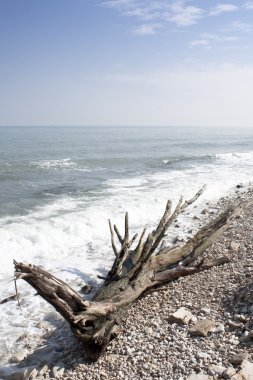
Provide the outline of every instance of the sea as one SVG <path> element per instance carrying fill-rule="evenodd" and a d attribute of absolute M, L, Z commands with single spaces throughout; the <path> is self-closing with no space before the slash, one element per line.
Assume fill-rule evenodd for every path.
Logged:
<path fill-rule="evenodd" d="M 0 301 L 15 294 L 13 259 L 42 266 L 78 290 L 85 284 L 97 286 L 99 282 L 98 276 L 105 276 L 113 260 L 108 223 L 109 218 L 123 231 L 124 215 L 128 210 L 131 233 L 141 232 L 145 226 L 152 230 L 161 217 L 167 200 L 171 199 L 175 205 L 181 195 L 186 199 L 191 198 L 205 183 L 208 187 L 201 197 L 177 223 L 168 236 L 169 243 L 175 235 L 188 238 L 197 228 L 195 215 L 200 215 L 203 209 L 215 203 L 221 197 L 228 196 L 253 184 L 253 129 L 240 128 L 146 127 L 99 127 L 79 126 L 8 127 L 0 126 Z M 0 356 L 3 364 L 22 343 L 19 337 L 25 334 L 39 338 L 44 331 L 37 324 L 44 319 L 53 324 L 57 317 L 52 307 L 35 294 L 34 290 L 20 279 L 17 283 L 20 302 L 12 301 L 0 304 Z"/>

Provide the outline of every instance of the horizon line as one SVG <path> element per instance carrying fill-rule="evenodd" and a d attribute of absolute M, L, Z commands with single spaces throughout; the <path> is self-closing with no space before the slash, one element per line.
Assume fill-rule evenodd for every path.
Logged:
<path fill-rule="evenodd" d="M 121 125 L 123 124 L 27 124 L 29 125 L 23 124 L 12 124 L 10 125 L 0 124 L 0 128 L 7 127 L 47 127 L 53 128 L 62 127 L 80 127 L 84 128 L 91 127 L 99 127 L 103 128 L 116 127 L 131 128 L 135 127 L 142 128 L 154 128 L 158 127 L 163 128 L 252 128 L 253 126 L 249 126 L 221 125 L 167 125 L 155 124 L 151 125 L 139 124 L 130 124 L 132 125 L 127 124 Z"/>

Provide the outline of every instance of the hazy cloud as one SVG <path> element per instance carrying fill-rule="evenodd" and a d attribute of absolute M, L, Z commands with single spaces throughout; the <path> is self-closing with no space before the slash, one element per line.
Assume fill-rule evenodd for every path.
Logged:
<path fill-rule="evenodd" d="M 157 30 L 162 27 L 161 26 L 160 24 L 143 24 L 137 27 L 133 30 L 133 33 L 141 35 L 152 35 L 156 34 Z"/>
<path fill-rule="evenodd" d="M 237 31 L 247 33 L 247 32 L 251 32 L 253 29 L 252 25 L 239 20 L 235 21 L 231 24 L 231 29 Z"/>
<path fill-rule="evenodd" d="M 189 43 L 189 47 L 193 48 L 194 47 L 201 47 L 206 48 L 204 49 L 210 48 L 217 43 L 233 43 L 238 41 L 240 39 L 236 36 L 225 36 L 213 34 L 205 33 L 204 33 L 200 35 L 199 38 L 194 40 Z"/>
<path fill-rule="evenodd" d="M 253 11 L 253 1 L 248 1 L 250 2 L 246 2 L 244 5 L 245 8 L 248 9 L 252 9 Z"/>
<path fill-rule="evenodd" d="M 249 1 L 239 7 L 239 6 L 229 2 L 225 3 L 214 2 L 213 8 L 201 6 L 203 7 L 195 6 L 194 1 L 189 2 L 188 0 L 176 0 L 172 1 L 166 0 L 105 0 L 101 3 L 107 7 L 113 8 L 125 16 L 136 18 L 141 24 L 136 26 L 133 32 L 140 35 L 152 35 L 158 32 L 161 27 L 165 27 L 169 24 L 173 24 L 178 27 L 188 27 L 197 23 L 202 19 L 212 16 L 217 16 L 224 14 L 238 11 L 244 8 L 253 9 L 253 1 Z M 229 28 L 227 27 L 226 31 L 248 32 L 252 30 L 252 26 L 242 21 L 235 21 Z M 195 40 L 203 42 L 190 43 L 190 46 L 207 46 L 211 44 L 204 44 L 202 37 Z"/>
<path fill-rule="evenodd" d="M 220 3 L 215 6 L 215 7 L 211 9 L 210 14 L 212 16 L 218 15 L 224 13 L 231 12 L 239 10 L 239 7 L 233 4 L 227 3 Z"/>
<path fill-rule="evenodd" d="M 207 64 L 190 69 L 188 64 L 185 68 L 177 67 L 154 71 L 144 71 L 140 73 L 131 72 L 119 74 L 112 73 L 110 80 L 110 94 L 103 89 L 108 89 L 108 82 L 104 83 L 103 78 L 97 82 L 99 86 L 96 90 L 98 95 L 92 109 L 90 94 L 87 90 L 87 98 L 83 99 L 79 109 L 70 115 L 76 120 L 78 113 L 83 114 L 83 101 L 86 101 L 89 105 L 86 117 L 88 121 L 99 124 L 105 123 L 119 125 L 123 123 L 131 125 L 158 125 L 197 125 L 202 127 L 207 125 L 226 126 L 235 126 L 242 125 L 252 127 L 253 110 L 251 98 L 253 75 L 253 67 L 236 66 L 229 63 L 213 67 Z M 65 91 L 62 96 L 70 96 Z M 105 93 L 107 95 L 101 98 L 101 93 Z M 99 108 L 101 112 L 94 112 Z M 66 116 L 68 109 L 63 115 Z M 119 88 L 121 92 L 119 97 Z"/>
<path fill-rule="evenodd" d="M 179 26 L 189 26 L 195 24 L 198 20 L 202 18 L 204 14 L 204 10 L 200 8 L 199 7 L 186 5 L 182 2 L 176 2 L 171 4 L 169 13 L 164 15 L 169 21 L 173 22 Z"/>
<path fill-rule="evenodd" d="M 234 42 L 239 40 L 239 37 L 237 36 L 231 36 L 227 35 L 227 36 L 215 34 L 204 33 L 200 35 L 203 38 L 205 38 L 211 41 L 224 42 Z"/>
<path fill-rule="evenodd" d="M 187 26 L 195 24 L 198 20 L 202 18 L 205 12 L 202 8 L 196 6 L 188 5 L 183 1 L 179 0 L 170 2 L 163 0 L 158 1 L 148 0 L 109 0 L 102 3 L 102 4 L 116 9 L 125 15 L 129 16 L 133 16 L 143 20 L 160 20 L 170 22 L 175 24 L 178 26 Z"/>
<path fill-rule="evenodd" d="M 168 8 L 168 3 L 163 0 L 162 1 L 142 0 L 109 0 L 102 2 L 102 4 L 109 7 L 114 8 L 118 10 L 124 14 L 130 16 L 134 16 L 143 19 L 150 19 L 159 18 L 162 12 L 166 11 Z"/>
<path fill-rule="evenodd" d="M 210 40 L 206 39 L 197 39 L 192 41 L 191 41 L 189 45 L 191 47 L 199 47 L 197 46 L 208 47 L 209 49 L 210 45 Z"/>

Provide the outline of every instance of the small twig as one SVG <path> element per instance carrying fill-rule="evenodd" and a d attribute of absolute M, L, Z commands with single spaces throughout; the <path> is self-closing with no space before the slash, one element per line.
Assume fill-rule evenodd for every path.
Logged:
<path fill-rule="evenodd" d="M 203 193 L 207 187 L 206 183 L 205 185 L 203 185 L 201 189 L 189 200 L 186 200 L 182 206 L 181 207 L 180 213 L 184 210 L 190 205 L 196 201 Z"/>
<path fill-rule="evenodd" d="M 137 238 L 138 237 L 138 233 L 137 232 L 129 242 L 128 244 L 128 248 L 130 248 L 133 243 Z"/>
<path fill-rule="evenodd" d="M 107 221 L 109 221 L 109 225 L 111 236 L 111 244 L 116 257 L 118 257 L 118 252 L 116 247 L 114 238 L 114 234 L 110 219 Z"/>
<path fill-rule="evenodd" d="M 125 230 L 124 243 L 128 243 L 129 237 L 129 223 L 128 212 L 126 212 L 125 217 Z"/>
<path fill-rule="evenodd" d="M 99 275 L 97 275 L 97 277 L 98 279 L 107 280 L 107 278 L 103 276 Z"/>
<path fill-rule="evenodd" d="M 0 301 L 0 305 L 8 302 L 14 300 L 18 299 L 17 298 L 16 294 L 11 296 L 10 296 Z"/>
<path fill-rule="evenodd" d="M 122 246 L 124 241 L 124 240 L 121 235 L 116 225 L 114 225 L 114 230 L 117 235 L 119 241 Z"/>
<path fill-rule="evenodd" d="M 17 286 L 17 282 L 16 278 L 14 278 L 15 290 L 18 303 L 19 306 L 22 313 L 22 310 L 19 297 Z"/>

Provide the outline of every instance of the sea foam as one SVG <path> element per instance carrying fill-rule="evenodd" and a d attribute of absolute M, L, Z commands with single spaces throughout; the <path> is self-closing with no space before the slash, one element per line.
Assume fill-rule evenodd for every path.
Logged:
<path fill-rule="evenodd" d="M 216 155 L 218 162 L 209 163 L 204 165 L 198 162 L 181 170 L 161 170 L 120 178 L 109 179 L 105 180 L 102 189 L 97 190 L 98 196 L 93 197 L 81 196 L 77 197 L 65 196 L 58 198 L 51 203 L 34 209 L 27 215 L 10 217 L 1 219 L 0 242 L 1 257 L 4 257 L 0 269 L 1 286 L 0 291 L 0 300 L 15 293 L 13 282 L 10 282 L 13 277 L 13 259 L 30 263 L 41 265 L 77 289 L 85 282 L 97 283 L 97 275 L 105 275 L 109 269 L 113 259 L 113 255 L 110 245 L 108 218 L 118 225 L 119 229 L 123 231 L 124 212 L 129 211 L 131 233 L 140 232 L 146 225 L 151 231 L 162 215 L 167 199 L 171 199 L 175 205 L 181 195 L 189 199 L 202 185 L 207 184 L 207 189 L 203 196 L 179 220 L 180 230 L 172 229 L 168 239 L 176 235 L 189 236 L 189 229 L 197 230 L 198 226 L 193 219 L 194 214 L 198 216 L 207 203 L 214 202 L 220 197 L 226 195 L 239 183 L 249 185 L 252 178 L 252 154 L 227 154 Z M 35 297 L 33 289 L 20 280 L 18 282 L 22 311 L 16 303 L 1 305 L 0 314 L 0 341 L 5 353 L 12 352 L 16 341 L 21 334 L 26 333 L 34 336 L 44 332 L 35 327 L 42 315 L 50 312 L 51 308 L 40 297 Z M 243 159 L 244 163 L 244 170 L 237 170 L 237 164 L 239 168 Z M 231 158 L 235 164 L 231 166 Z"/>

